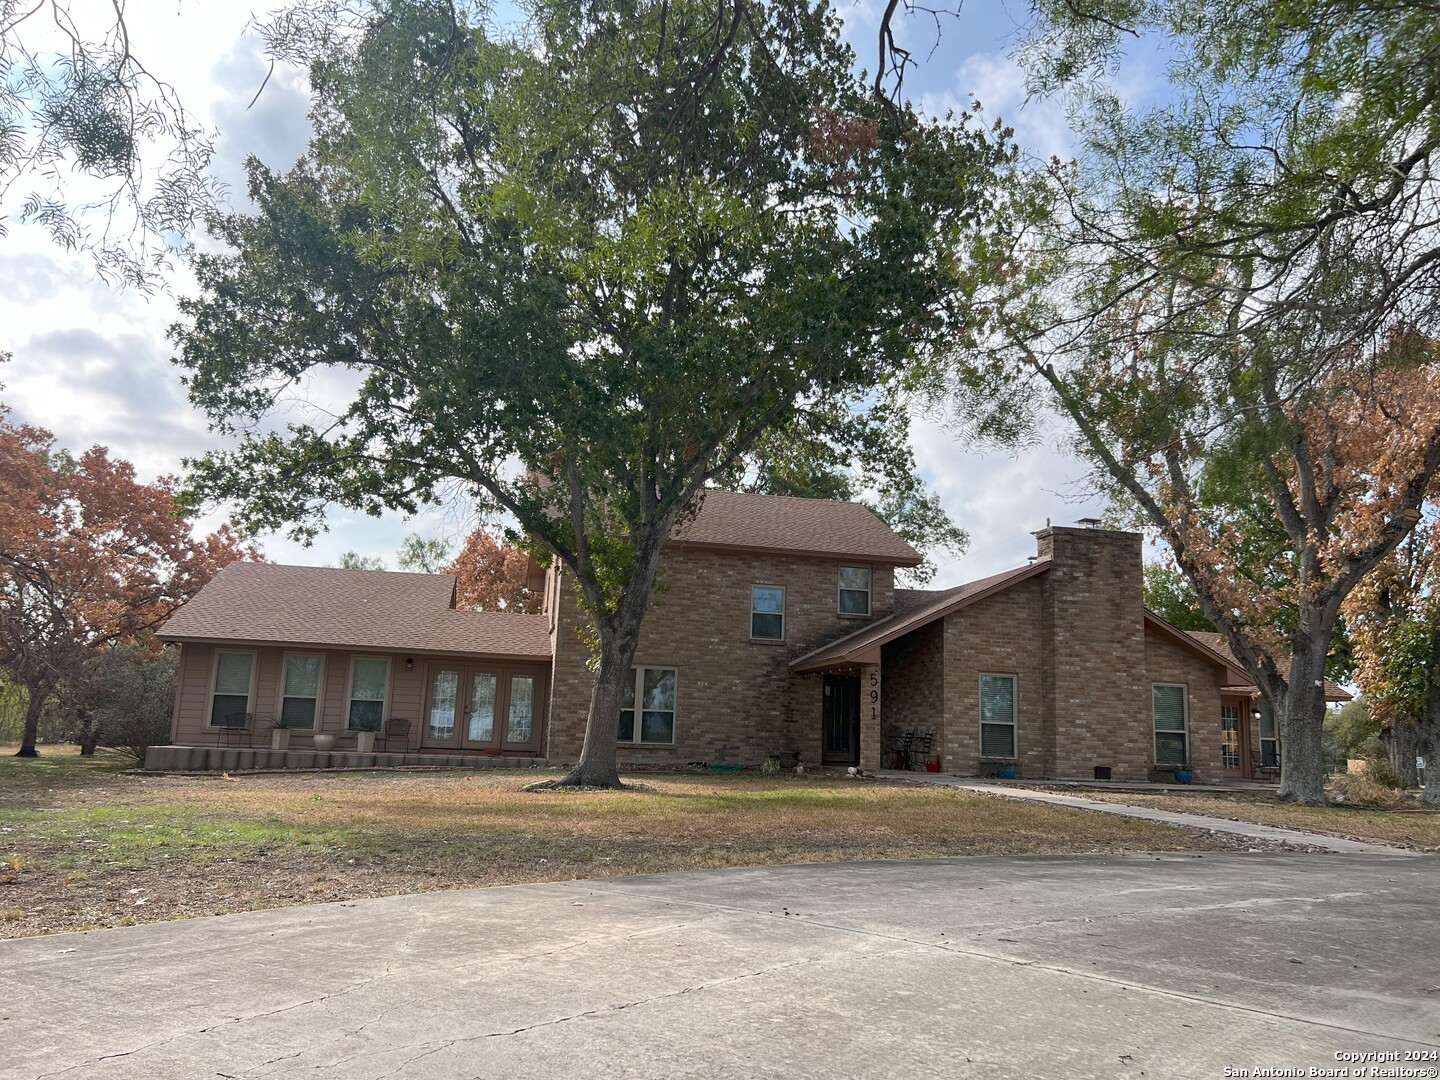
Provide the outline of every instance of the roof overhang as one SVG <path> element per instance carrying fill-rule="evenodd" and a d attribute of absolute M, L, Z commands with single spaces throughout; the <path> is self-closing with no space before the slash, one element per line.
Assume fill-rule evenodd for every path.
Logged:
<path fill-rule="evenodd" d="M 342 643 L 313 641 L 182 635 L 170 635 L 161 630 L 154 636 L 164 643 L 185 645 L 189 644 L 248 649 L 273 648 L 288 650 L 315 650 L 358 653 L 383 653 L 431 657 L 452 657 L 472 659 L 514 660 L 549 663 L 552 658 L 549 652 L 537 652 L 502 650 L 467 650 L 427 648 L 384 642 L 363 643 L 359 642 Z"/>
<path fill-rule="evenodd" d="M 788 666 L 797 673 L 818 672 L 837 666 L 861 663 L 879 663 L 881 650 L 884 645 L 950 614 L 995 595 L 1019 583 L 1035 577 L 1049 569 L 1050 561 L 1042 559 L 1002 577 L 986 588 L 939 601 L 903 616 L 890 616 L 793 660 Z"/>

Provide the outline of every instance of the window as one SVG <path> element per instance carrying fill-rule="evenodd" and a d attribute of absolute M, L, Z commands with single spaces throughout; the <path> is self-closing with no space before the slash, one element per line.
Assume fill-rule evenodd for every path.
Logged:
<path fill-rule="evenodd" d="M 674 742 L 676 685 L 676 669 L 637 667 L 631 682 L 625 689 L 619 725 L 619 742 L 640 743 L 670 744 Z M 640 702 L 638 730 L 636 719 L 636 701 Z"/>
<path fill-rule="evenodd" d="M 313 729 L 315 725 L 321 677 L 322 658 L 318 655 L 286 655 L 280 710 L 280 717 L 287 727 L 302 729 Z"/>
<path fill-rule="evenodd" d="M 1180 766 L 1188 763 L 1186 686 L 1180 685 L 1154 684 L 1152 688 L 1154 720 L 1155 760 L 1156 765 Z"/>
<path fill-rule="evenodd" d="M 356 657 L 352 661 L 347 729 L 359 730 L 381 724 L 384 719 L 389 668 L 389 660 L 385 658 L 372 658 Z"/>
<path fill-rule="evenodd" d="M 250 705 L 255 657 L 251 652 L 217 652 L 216 656 L 209 724 L 213 727 L 246 727 Z"/>
<path fill-rule="evenodd" d="M 1257 705 L 1259 716 L 1259 731 L 1260 763 L 1262 768 L 1272 769 L 1280 766 L 1279 742 L 1277 734 L 1274 712 L 1269 703 L 1262 700 Z"/>
<path fill-rule="evenodd" d="M 1016 757 L 1016 680 L 1014 676 L 982 674 L 980 678 L 980 752 L 983 759 L 1007 759 Z"/>
<path fill-rule="evenodd" d="M 838 609 L 841 614 L 870 615 L 871 610 L 871 573 L 869 567 L 840 566 L 839 571 L 839 592 Z"/>
<path fill-rule="evenodd" d="M 751 626 L 750 635 L 752 639 L 768 641 L 782 641 L 784 637 L 784 601 L 785 593 L 783 587 L 764 585 L 754 585 L 751 589 Z"/>

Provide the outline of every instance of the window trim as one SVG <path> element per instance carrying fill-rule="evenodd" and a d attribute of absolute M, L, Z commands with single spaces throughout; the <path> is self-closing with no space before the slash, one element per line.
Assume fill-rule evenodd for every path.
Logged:
<path fill-rule="evenodd" d="M 654 664 L 634 664 L 632 668 L 632 683 L 635 693 L 635 721 L 632 732 L 632 739 L 626 740 L 619 738 L 619 714 L 617 711 L 617 745 L 625 747 L 673 747 L 678 744 L 679 712 L 679 669 L 678 665 Z M 673 671 L 675 675 L 675 703 L 672 709 L 671 739 L 667 742 L 643 740 L 639 737 L 643 729 L 642 714 L 645 710 L 640 705 L 643 695 L 643 673 L 647 670 Z M 622 708 L 619 712 L 625 711 L 622 697 Z"/>
<path fill-rule="evenodd" d="M 350 654 L 345 696 L 343 702 L 342 732 L 354 733 L 360 730 L 351 726 L 351 713 L 354 701 L 354 683 L 355 665 L 357 660 L 383 660 L 386 664 L 386 673 L 385 688 L 381 712 L 382 725 L 389 716 L 393 685 L 394 667 L 393 657 L 382 654 Z"/>
<path fill-rule="evenodd" d="M 222 655 L 245 655 L 251 658 L 250 678 L 245 713 L 254 714 L 257 690 L 259 659 L 258 650 L 215 648 L 212 655 L 206 713 L 206 729 L 213 731 L 235 730 L 225 725 L 214 725 L 214 700 L 218 678 L 219 660 Z"/>
<path fill-rule="evenodd" d="M 980 671 L 977 676 L 977 727 L 979 759 L 985 761 L 1013 762 L 1019 760 L 1019 685 L 1018 672 L 994 672 Z M 1012 754 L 1008 756 L 986 756 L 983 751 L 983 728 L 988 723 L 998 727 L 995 721 L 986 721 L 984 717 L 983 694 L 983 683 L 986 678 L 1007 678 L 1011 680 L 1012 688 L 1012 717 L 1010 725 L 1012 729 Z"/>
<path fill-rule="evenodd" d="M 1176 769 L 1186 767 L 1191 759 L 1191 731 L 1189 709 L 1189 683 L 1152 682 L 1152 765 L 1158 769 Z M 1163 687 L 1180 689 L 1184 727 L 1181 733 L 1185 739 L 1184 748 L 1183 763 L 1160 762 L 1158 758 L 1158 745 L 1157 736 L 1162 732 L 1155 726 L 1157 719 L 1154 704 L 1154 690 Z M 1173 730 L 1164 734 L 1177 734 Z"/>
<path fill-rule="evenodd" d="M 749 637 L 752 642 L 762 644 L 784 644 L 786 639 L 786 586 L 762 583 L 751 583 L 750 590 Z M 776 614 L 772 612 L 757 612 L 754 605 L 754 595 L 755 589 L 777 589 L 781 594 L 781 604 L 779 613 L 781 621 L 781 631 L 779 637 L 759 637 L 754 634 L 754 619 L 756 614 Z"/>
<path fill-rule="evenodd" d="M 315 699 L 314 723 L 311 728 L 297 728 L 293 730 L 319 732 L 322 728 L 324 699 L 326 683 L 327 655 L 323 651 L 307 652 L 286 650 L 282 654 L 279 674 L 276 690 L 276 706 L 275 711 L 277 718 L 283 714 L 285 700 L 292 695 L 286 695 L 285 687 L 289 658 L 294 657 L 317 657 L 320 662 Z"/>
<path fill-rule="evenodd" d="M 873 614 L 874 573 L 872 564 L 838 564 L 837 571 L 836 610 L 838 615 L 843 618 L 870 618 Z M 844 592 L 861 592 L 857 589 L 845 589 L 842 584 L 842 572 L 847 569 L 857 570 L 864 569 L 867 574 L 867 587 L 864 591 L 867 598 L 867 606 L 864 612 L 848 612 L 843 609 L 841 597 Z"/>

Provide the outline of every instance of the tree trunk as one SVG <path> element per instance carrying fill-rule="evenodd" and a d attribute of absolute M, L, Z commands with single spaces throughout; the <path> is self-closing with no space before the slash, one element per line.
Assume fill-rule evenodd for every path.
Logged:
<path fill-rule="evenodd" d="M 1294 635 L 1288 684 L 1278 702 L 1281 743 L 1281 775 L 1278 798 L 1310 805 L 1322 805 L 1325 801 L 1325 770 L 1323 744 L 1323 729 L 1326 706 L 1323 678 L 1330 635 L 1300 630 Z"/>
<path fill-rule="evenodd" d="M 616 788 L 622 787 L 617 765 L 618 725 L 626 685 L 633 676 L 632 665 L 638 641 L 638 626 L 633 634 L 600 631 L 599 661 L 593 682 L 585 736 L 579 760 L 567 775 L 549 786 L 562 787 L 574 786 Z M 637 724 L 639 710 L 637 701 Z"/>
<path fill-rule="evenodd" d="M 1416 727 L 1416 751 L 1425 758 L 1424 779 L 1421 795 L 1422 803 L 1440 808 L 1440 671 L 1432 677 L 1426 702 Z"/>
<path fill-rule="evenodd" d="M 34 686 L 27 684 L 28 701 L 25 716 L 21 746 L 16 755 L 20 757 L 39 757 L 36 745 L 38 734 L 38 727 L 42 712 L 50 693 L 50 687 Z"/>
<path fill-rule="evenodd" d="M 1400 781 L 1407 788 L 1412 788 L 1418 785 L 1419 779 L 1415 765 L 1415 757 L 1421 753 L 1419 746 L 1419 725 L 1408 721 L 1398 721 L 1388 727 L 1385 734 L 1385 740 L 1389 761 Z"/>

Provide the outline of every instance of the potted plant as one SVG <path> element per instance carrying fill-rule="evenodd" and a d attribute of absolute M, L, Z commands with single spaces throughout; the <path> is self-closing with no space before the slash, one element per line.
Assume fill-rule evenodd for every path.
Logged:
<path fill-rule="evenodd" d="M 279 751 L 287 751 L 290 747 L 292 722 L 282 715 L 272 719 L 271 740 L 272 750 Z"/>
<path fill-rule="evenodd" d="M 1193 770 L 1188 762 L 1176 766 L 1173 772 L 1173 778 L 1176 783 L 1187 785 L 1193 782 L 1194 776 Z"/>
<path fill-rule="evenodd" d="M 314 749 L 318 752 L 329 752 L 334 749 L 336 741 L 336 736 L 332 733 L 323 733 L 316 731 L 313 736 L 313 741 Z"/>
<path fill-rule="evenodd" d="M 996 766 L 996 778 L 1003 780 L 1013 780 L 1017 778 L 1017 766 L 1013 763 L 1004 763 Z"/>
<path fill-rule="evenodd" d="M 356 732 L 356 752 L 361 753 L 373 753 L 376 734 L 382 729 L 383 723 L 379 717 L 360 717 L 353 720 L 352 725 Z"/>

